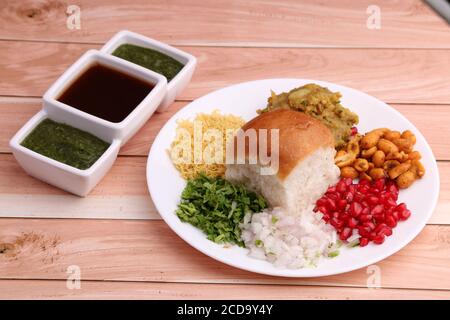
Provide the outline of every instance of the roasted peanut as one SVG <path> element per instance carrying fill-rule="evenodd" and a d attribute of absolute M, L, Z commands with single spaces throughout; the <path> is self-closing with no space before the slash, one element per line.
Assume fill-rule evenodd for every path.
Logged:
<path fill-rule="evenodd" d="M 369 168 L 369 164 L 367 160 L 362 158 L 357 158 L 353 164 L 353 166 L 357 171 L 361 172 L 364 172 L 368 170 Z"/>
<path fill-rule="evenodd" d="M 359 139 L 351 139 L 347 145 L 347 149 L 346 149 L 348 153 L 356 154 L 355 155 L 356 157 L 359 153 L 360 152 Z"/>
<path fill-rule="evenodd" d="M 386 134 L 384 133 L 391 131 L 387 128 L 379 128 L 372 130 L 366 134 L 376 134 L 381 137 L 382 136 L 384 135 L 382 134 Z"/>
<path fill-rule="evenodd" d="M 404 151 L 400 151 L 400 155 L 401 157 L 399 161 L 402 162 L 408 161 L 409 160 L 408 153 L 407 155 Z"/>
<path fill-rule="evenodd" d="M 369 171 L 369 176 L 373 179 L 375 180 L 380 179 L 385 177 L 385 171 L 381 168 L 374 168 Z"/>
<path fill-rule="evenodd" d="M 382 151 L 387 155 L 391 153 L 397 152 L 399 151 L 399 147 L 398 149 L 397 145 L 390 141 L 385 139 L 380 139 L 377 145 L 378 149 Z"/>
<path fill-rule="evenodd" d="M 412 163 L 412 167 L 417 176 L 418 177 L 420 178 L 424 176 L 425 172 L 425 168 L 422 163 L 418 160 L 413 160 Z"/>
<path fill-rule="evenodd" d="M 379 150 L 377 150 L 374 154 L 372 158 L 372 163 L 373 161 L 374 166 L 379 168 L 382 167 L 385 161 L 385 155 L 383 151 Z"/>
<path fill-rule="evenodd" d="M 377 150 L 376 146 L 373 147 L 369 149 L 363 150 L 361 152 L 361 156 L 364 158 L 368 159 L 372 157 Z"/>
<path fill-rule="evenodd" d="M 383 138 L 388 140 L 393 141 L 395 139 L 397 139 L 401 137 L 401 133 L 398 131 L 389 131 L 384 133 Z"/>
<path fill-rule="evenodd" d="M 398 138 L 400 139 L 396 139 L 392 142 L 398 147 L 398 149 L 407 153 L 408 153 L 412 152 L 413 148 L 413 144 L 411 140 L 407 138 Z"/>
<path fill-rule="evenodd" d="M 344 150 L 341 150 L 337 151 L 337 152 L 335 156 L 335 159 L 343 156 L 348 153 Z"/>
<path fill-rule="evenodd" d="M 375 167 L 373 163 L 374 162 L 369 162 L 369 166 L 368 171 L 369 171 Z"/>
<path fill-rule="evenodd" d="M 414 172 L 410 170 L 408 170 L 400 175 L 396 178 L 396 182 L 399 188 L 403 189 L 407 188 L 412 185 L 416 178 L 416 176 Z"/>
<path fill-rule="evenodd" d="M 409 170 L 411 166 L 411 163 L 407 162 L 403 162 L 405 163 L 402 163 L 388 171 L 388 174 L 391 179 L 395 179 L 403 173 Z"/>
<path fill-rule="evenodd" d="M 360 144 L 363 149 L 371 149 L 369 148 L 375 147 L 380 139 L 381 135 L 375 132 L 376 133 L 369 133 L 367 134 L 361 139 Z"/>
<path fill-rule="evenodd" d="M 354 162 L 356 158 L 356 154 L 345 152 L 345 153 L 335 158 L 335 164 L 340 168 L 344 167 L 349 166 Z"/>
<path fill-rule="evenodd" d="M 408 159 L 411 160 L 419 160 L 421 159 L 421 155 L 420 152 L 416 151 L 412 151 L 412 152 L 408 154 Z"/>
<path fill-rule="evenodd" d="M 395 167 L 401 164 L 400 163 L 400 162 L 396 160 L 388 160 L 384 162 L 383 169 L 387 172 L 394 168 Z"/>
<path fill-rule="evenodd" d="M 372 181 L 372 178 L 365 172 L 361 172 L 359 176 L 359 179 L 362 180 L 367 180 Z"/>
<path fill-rule="evenodd" d="M 359 174 L 355 168 L 348 166 L 346 167 L 341 168 L 341 177 L 355 179 L 359 176 Z"/>
<path fill-rule="evenodd" d="M 416 138 L 414 134 L 409 130 L 407 130 L 402 133 L 401 138 L 409 139 L 413 146 L 416 142 Z"/>
<path fill-rule="evenodd" d="M 396 160 L 400 162 L 404 162 L 408 160 L 408 155 L 403 151 L 399 151 L 401 152 L 397 152 L 391 153 L 386 156 L 386 160 Z"/>
<path fill-rule="evenodd" d="M 391 152 L 393 153 L 389 153 L 386 157 L 386 160 L 396 160 L 400 162 L 400 161 L 402 157 L 400 153 L 401 152 Z"/>

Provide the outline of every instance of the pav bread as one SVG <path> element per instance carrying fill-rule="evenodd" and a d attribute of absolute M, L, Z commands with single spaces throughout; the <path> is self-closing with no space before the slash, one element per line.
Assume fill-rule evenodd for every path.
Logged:
<path fill-rule="evenodd" d="M 263 113 L 245 124 L 235 138 L 233 148 L 236 160 L 238 156 L 239 135 L 253 130 L 257 132 L 256 137 L 257 148 L 250 147 L 251 140 L 246 138 L 239 140 L 246 145 L 239 150 L 244 152 L 245 164 L 235 163 L 227 164 L 226 179 L 235 183 L 242 183 L 248 188 L 263 195 L 272 207 L 283 207 L 291 213 L 296 215 L 309 206 L 327 190 L 328 186 L 337 183 L 340 174 L 339 169 L 334 163 L 335 152 L 333 135 L 329 129 L 319 121 L 301 112 L 285 109 L 276 109 L 269 112 Z M 266 160 L 271 159 L 271 166 L 278 159 L 278 168 L 270 174 L 261 174 L 269 165 Z M 275 139 L 270 133 L 270 129 L 278 129 L 278 148 Z M 267 148 L 262 148 L 262 142 L 266 136 Z M 267 159 L 262 159 L 261 149 L 266 152 Z M 261 129 L 266 129 L 268 133 L 260 135 Z M 257 159 L 256 163 L 249 163 L 251 159 Z"/>

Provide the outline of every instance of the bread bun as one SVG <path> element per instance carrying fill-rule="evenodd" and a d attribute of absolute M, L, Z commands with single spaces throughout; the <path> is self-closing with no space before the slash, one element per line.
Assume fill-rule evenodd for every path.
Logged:
<path fill-rule="evenodd" d="M 301 161 L 315 151 L 323 147 L 329 147 L 334 148 L 334 139 L 330 130 L 323 124 L 319 121 L 303 113 L 289 109 L 275 109 L 275 110 L 261 114 L 245 124 L 242 128 L 244 132 L 249 129 L 255 129 L 257 133 L 261 129 L 279 129 L 279 148 L 278 152 L 279 160 L 279 169 L 277 175 L 283 181 Z M 271 150 L 271 136 L 269 132 L 267 135 L 267 156 L 270 157 L 276 156 L 277 150 Z M 250 149 L 246 139 L 245 150 L 245 156 L 247 160 L 250 155 Z M 259 140 L 258 140 L 256 152 L 256 157 L 258 157 L 259 149 Z M 235 136 L 235 154 L 237 154 L 237 139 Z M 259 139 L 259 134 L 256 138 Z"/>

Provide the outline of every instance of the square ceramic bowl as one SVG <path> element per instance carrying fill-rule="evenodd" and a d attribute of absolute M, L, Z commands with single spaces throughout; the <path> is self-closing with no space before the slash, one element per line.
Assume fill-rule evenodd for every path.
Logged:
<path fill-rule="evenodd" d="M 58 122 L 73 123 L 76 128 L 89 132 L 106 141 L 113 139 L 120 140 L 121 145 L 125 144 L 142 126 L 149 118 L 160 104 L 166 94 L 167 86 L 167 81 L 165 77 L 155 72 L 146 69 L 137 65 L 129 63 L 124 60 L 96 50 L 89 50 L 64 72 L 46 92 L 43 97 L 43 108 L 50 118 Z M 60 95 L 87 69 L 95 63 L 102 65 L 152 84 L 154 87 L 149 93 L 135 108 L 125 119 L 117 123 L 108 121 L 72 107 L 57 100 Z"/>
<path fill-rule="evenodd" d="M 62 121 L 54 118 L 42 110 L 29 120 L 15 135 L 10 141 L 10 146 L 15 157 L 19 163 L 29 175 L 77 195 L 82 196 L 87 195 L 90 191 L 101 179 L 111 167 L 117 157 L 121 145 L 121 141 L 113 138 L 112 131 L 109 131 L 110 136 L 102 135 L 102 139 L 110 143 L 109 147 L 102 155 L 92 166 L 85 170 L 81 170 L 71 166 L 52 159 L 22 146 L 21 143 L 28 134 L 42 121 L 47 118 L 56 121 L 63 122 L 74 127 L 78 127 L 77 118 L 73 117 L 68 117 Z M 95 135 L 95 133 L 88 130 L 87 131 Z"/>
<path fill-rule="evenodd" d="M 112 54 L 116 48 L 123 44 L 131 44 L 155 50 L 167 55 L 182 63 L 184 66 L 180 72 L 167 84 L 167 91 L 163 100 L 157 110 L 159 112 L 166 110 L 169 105 L 173 103 L 176 98 L 188 84 L 192 76 L 196 66 L 196 58 L 190 54 L 161 42 L 129 31 L 124 30 L 119 32 L 108 41 L 101 49 L 101 51 L 107 54 Z M 129 64 L 135 65 L 137 64 L 124 60 Z"/>

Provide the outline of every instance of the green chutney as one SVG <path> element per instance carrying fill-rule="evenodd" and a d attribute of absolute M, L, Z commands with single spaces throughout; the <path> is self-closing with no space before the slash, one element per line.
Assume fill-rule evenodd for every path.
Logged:
<path fill-rule="evenodd" d="M 123 44 L 114 50 L 112 54 L 113 55 L 146 68 L 158 73 L 166 77 L 168 82 L 170 81 L 180 72 L 184 65 L 175 59 L 167 55 L 155 50 L 130 44 Z"/>
<path fill-rule="evenodd" d="M 56 122 L 49 119 L 45 119 L 37 125 L 27 137 L 22 141 L 21 145 L 40 154 L 63 163 L 82 170 L 86 169 L 92 166 L 96 161 L 108 148 L 110 144 L 89 133 L 65 124 Z"/>

